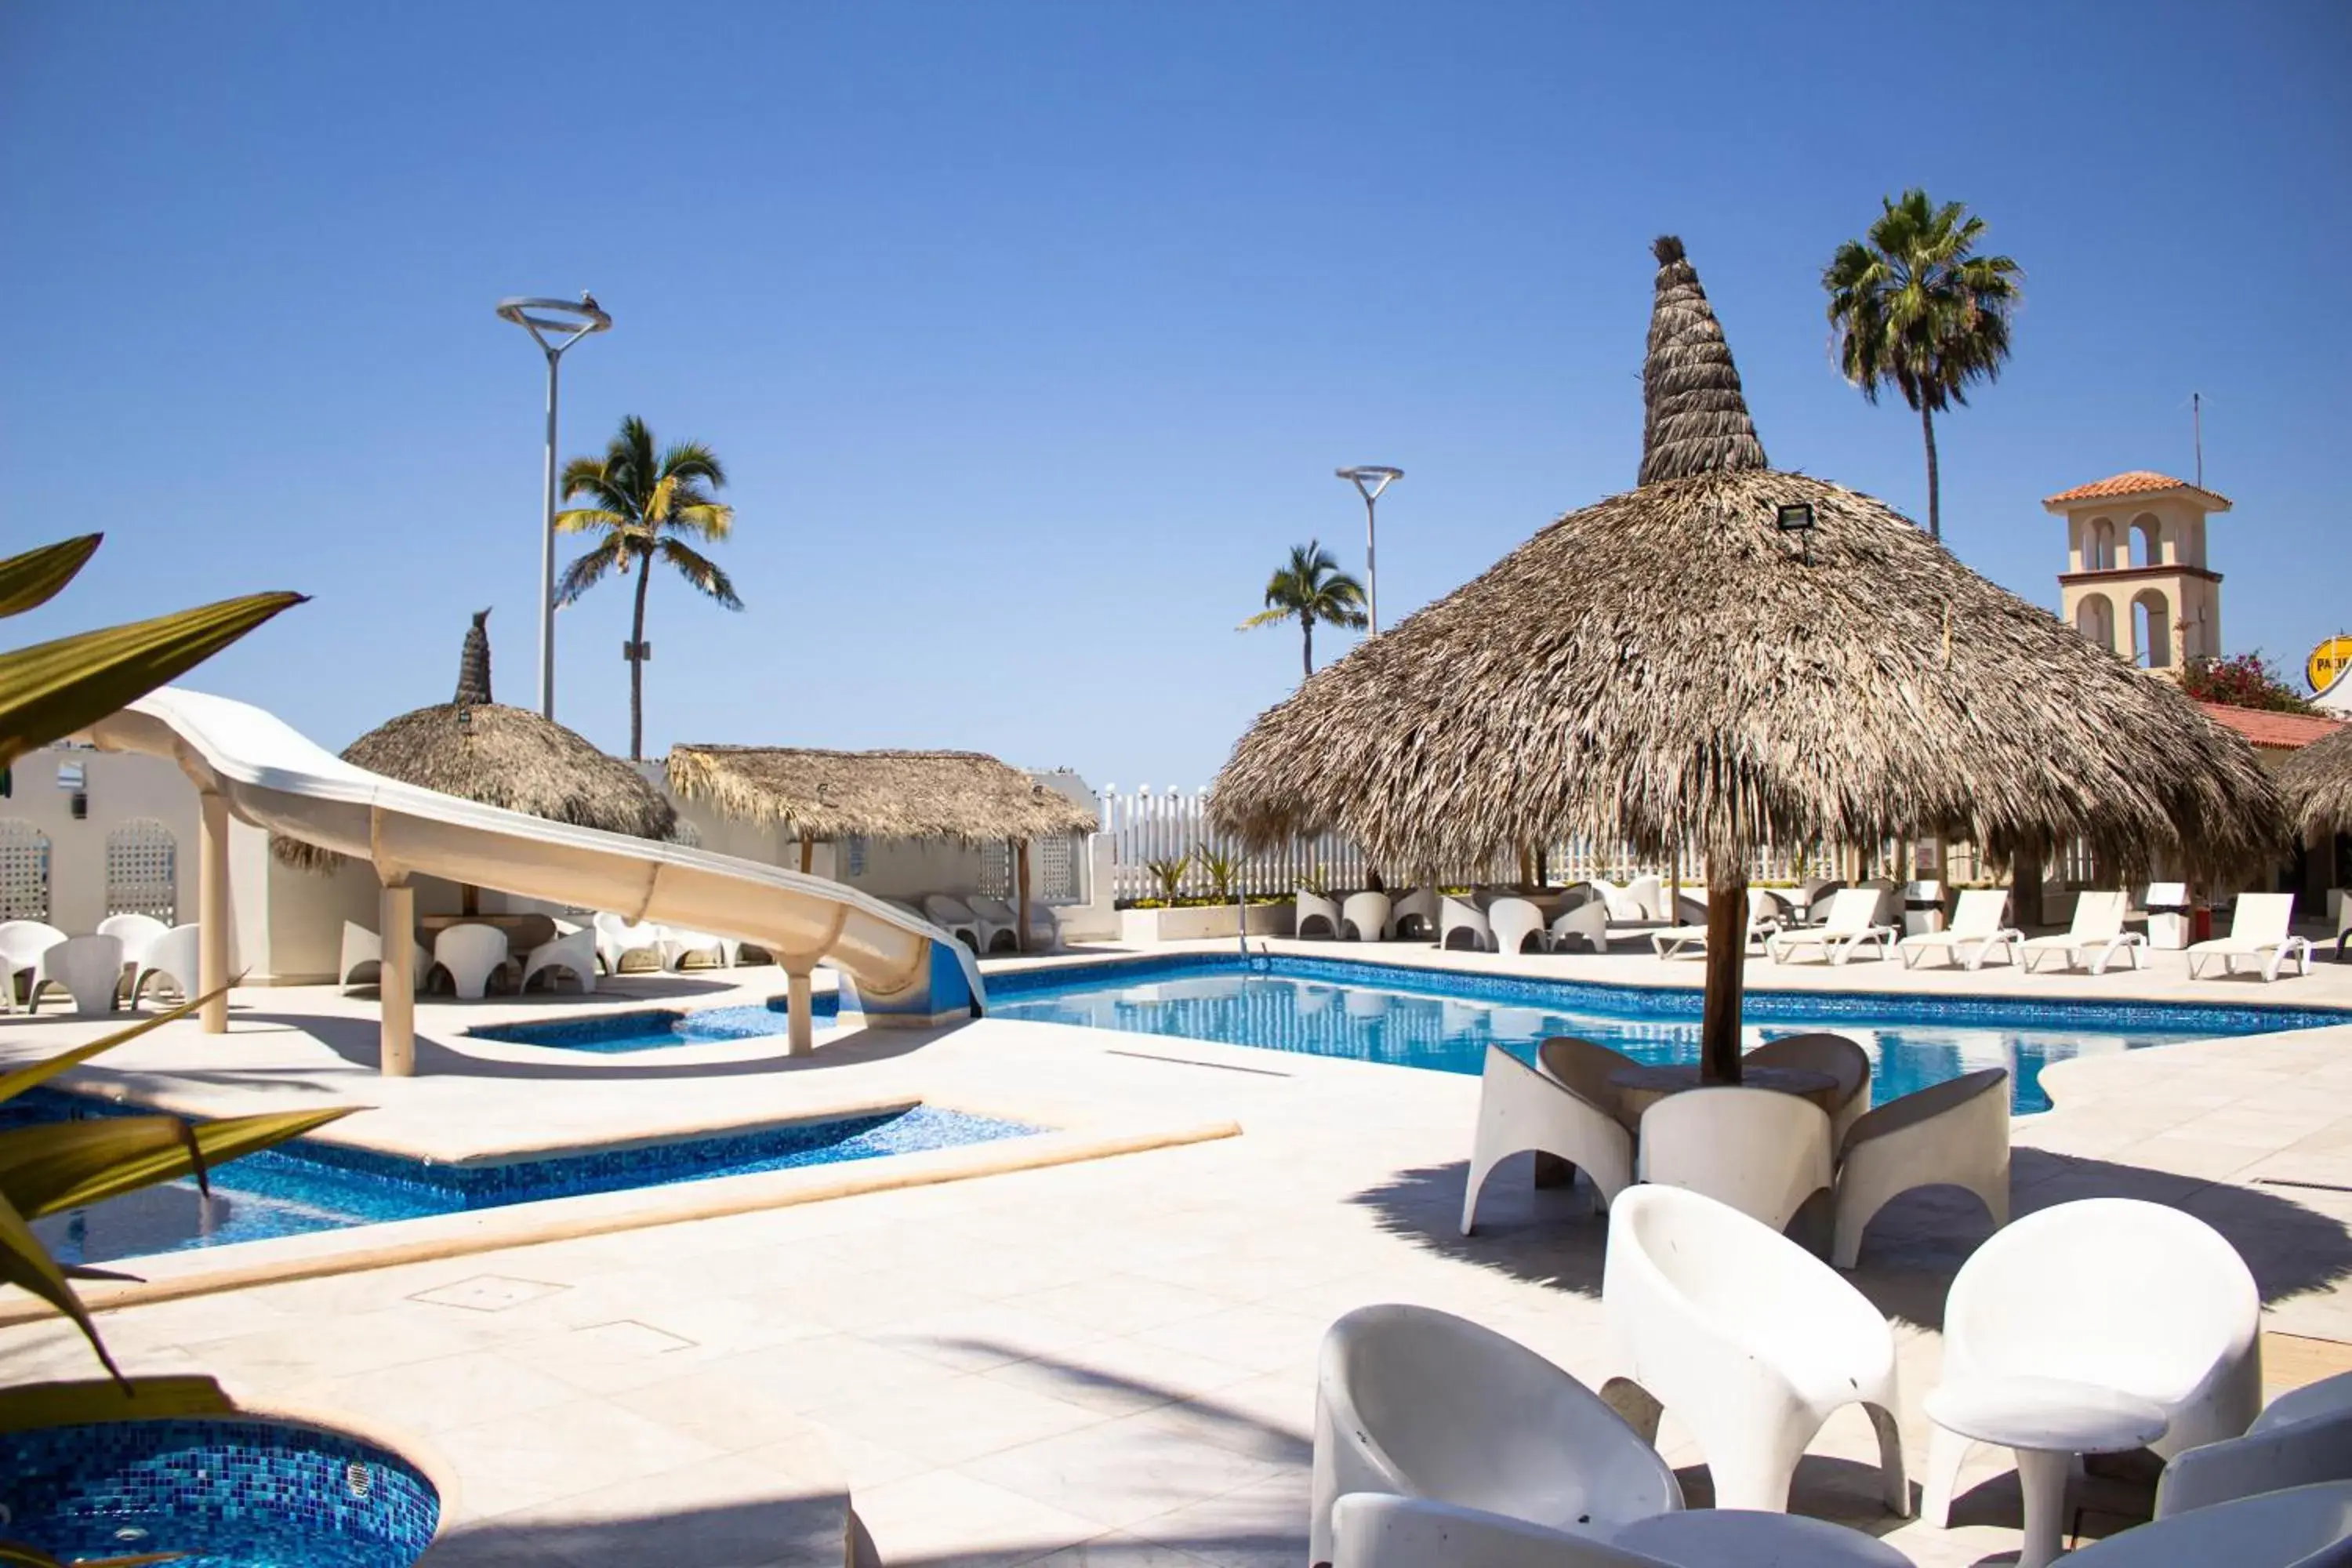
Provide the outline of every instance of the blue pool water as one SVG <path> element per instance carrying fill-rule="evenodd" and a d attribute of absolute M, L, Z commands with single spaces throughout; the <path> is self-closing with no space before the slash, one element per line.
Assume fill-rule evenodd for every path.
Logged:
<path fill-rule="evenodd" d="M 780 1036 L 786 1030 L 783 997 L 766 1004 L 682 1011 L 669 1009 L 638 1010 L 584 1018 L 487 1025 L 467 1030 L 469 1036 L 506 1042 L 605 1054 L 625 1053 L 717 1041 Z M 820 1019 L 838 1016 L 838 994 L 827 992 L 812 995 L 813 1015 Z"/>
<path fill-rule="evenodd" d="M 189 1181 L 147 1189 L 36 1222 L 34 1229 L 62 1261 L 85 1263 L 514 1205 L 545 1199 L 868 1159 L 1033 1134 L 1041 1128 L 919 1105 L 898 1111 L 656 1143 L 488 1163 L 430 1163 L 305 1138 L 232 1163 L 212 1172 L 209 1198 Z M 0 1125 L 120 1111 L 101 1102 L 39 1090 L 0 1107 Z"/>
<path fill-rule="evenodd" d="M 428 1547 L 439 1521 L 440 1500 L 430 1483 L 401 1457 L 339 1433 L 242 1418 L 179 1418 L 48 1428 L 0 1434 L 0 1498 L 8 1538 L 32 1542 L 63 1562 L 168 1551 L 183 1552 L 179 1568 L 408 1568 Z"/>
<path fill-rule="evenodd" d="M 1468 1074 L 1478 1073 L 1490 1043 L 1527 1055 L 1550 1035 L 1580 1035 L 1653 1064 L 1696 1061 L 1701 998 L 1697 990 L 1665 990 L 1437 971 L 1313 957 L 1195 955 L 990 976 L 992 1016 L 1212 1041 Z M 2016 1111 L 2048 1110 L 2038 1077 L 2054 1060 L 2202 1038 L 2352 1023 L 2352 1012 L 2326 1009 L 2128 1003 L 2094 1004 L 1887 994 L 1750 992 L 1744 1001 L 1747 1044 L 1811 1029 L 1830 1029 L 1858 1040 L 1874 1058 L 1873 1100 L 1881 1101 L 1988 1066 L 2010 1068 Z"/>

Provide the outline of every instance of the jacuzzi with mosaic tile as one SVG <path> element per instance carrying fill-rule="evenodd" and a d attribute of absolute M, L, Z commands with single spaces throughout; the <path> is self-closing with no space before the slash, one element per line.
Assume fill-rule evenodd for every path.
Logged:
<path fill-rule="evenodd" d="M 478 1026 L 464 1031 L 468 1037 L 509 1043 L 602 1054 L 620 1054 L 722 1041 L 784 1036 L 788 1026 L 783 997 L 764 1004 L 690 1010 L 668 1009 L 638 1010 L 556 1020 L 511 1022 Z M 813 1016 L 821 1019 L 838 1016 L 838 994 L 827 992 L 812 995 Z"/>
<path fill-rule="evenodd" d="M 83 1425 L 0 1434 L 0 1536 L 30 1542 L 64 1562 L 175 1551 L 180 1568 L 406 1568 L 423 1554 L 437 1529 L 441 1500 L 425 1476 L 400 1456 L 341 1433 L 248 1417 L 203 1417 Z"/>

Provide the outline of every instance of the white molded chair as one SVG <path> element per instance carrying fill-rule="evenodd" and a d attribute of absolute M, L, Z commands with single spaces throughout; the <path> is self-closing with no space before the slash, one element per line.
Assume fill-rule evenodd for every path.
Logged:
<path fill-rule="evenodd" d="M 2352 1560 L 2352 1483 L 2338 1482 L 2289 1488 L 2183 1512 L 2125 1531 L 2074 1552 L 2063 1559 L 2069 1568 L 2342 1568 Z"/>
<path fill-rule="evenodd" d="M 658 951 L 663 970 L 682 973 L 689 958 L 699 960 L 697 968 L 723 968 L 732 966 L 734 943 L 710 933 L 672 927 L 664 927 Z"/>
<path fill-rule="evenodd" d="M 1548 1528 L 1594 1532 L 1685 1506 L 1673 1468 L 1601 1399 L 1572 1376 L 1527 1347 L 1475 1322 L 1423 1306 L 1383 1304 L 1349 1311 L 1327 1330 L 1318 1356 L 1312 1468 L 1311 1561 L 1332 1561 L 1331 1511 L 1341 1496 L 1366 1491 L 1417 1498 L 1486 1510 Z"/>
<path fill-rule="evenodd" d="M 463 923 L 447 926 L 437 934 L 432 948 L 434 963 L 449 973 L 455 996 L 462 1000 L 478 1000 L 484 996 L 489 977 L 509 957 L 509 942 L 505 931 L 485 924 Z"/>
<path fill-rule="evenodd" d="M 1746 941 L 1750 947 L 1765 941 L 1783 928 L 1780 901 L 1768 889 L 1751 888 L 1747 890 Z M 1655 953 L 1661 959 L 1673 959 L 1686 952 L 1705 953 L 1708 931 L 1707 925 L 1702 920 L 1648 932 Z"/>
<path fill-rule="evenodd" d="M 1018 923 L 1011 905 L 1004 900 L 975 894 L 963 901 L 978 921 L 977 933 L 982 952 L 1014 952 L 1019 950 Z"/>
<path fill-rule="evenodd" d="M 520 989 L 528 989 L 533 977 L 544 972 L 552 974 L 568 972 L 578 980 L 583 994 L 592 994 L 595 989 L 596 962 L 595 933 L 585 929 L 564 934 L 532 948 L 526 956 Z"/>
<path fill-rule="evenodd" d="M 1546 951 L 1549 946 L 1544 912 L 1535 902 L 1524 898 L 1510 897 L 1496 900 L 1486 911 L 1495 952 L 1513 955 L 1527 951 L 1526 944 L 1532 939 L 1537 952 Z"/>
<path fill-rule="evenodd" d="M 1426 1500 L 1366 1491 L 1348 1494 L 1336 1500 L 1323 1556 L 1311 1555 L 1315 1568 L 1668 1568 L 1660 1559 L 1622 1550 L 1595 1538 L 1548 1529 L 1503 1515 Z"/>
<path fill-rule="evenodd" d="M 1607 902 L 1595 899 L 1565 910 L 1552 921 L 1549 928 L 1554 950 L 1563 950 L 1569 938 L 1581 938 L 1596 954 L 1609 952 L 1611 918 Z"/>
<path fill-rule="evenodd" d="M 1859 946 L 1874 945 L 1882 960 L 1896 934 L 1895 928 L 1876 920 L 1882 890 L 1869 886 L 1841 889 L 1832 895 L 1827 918 L 1822 923 L 1777 931 L 1765 939 L 1766 951 L 1776 963 L 1789 962 L 1793 955 L 1809 948 L 1817 950 L 1832 965 L 1843 965 Z"/>
<path fill-rule="evenodd" d="M 1433 888 L 1421 888 L 1393 901 L 1386 931 L 1390 940 L 1433 939 L 1437 933 L 1437 923 L 1440 912 L 1439 897 Z"/>
<path fill-rule="evenodd" d="M 1973 889 L 1961 890 L 1950 925 L 1944 930 L 1915 932 L 1901 937 L 1895 945 L 1906 968 L 1914 967 L 1921 954 L 1939 950 L 1949 963 L 1959 963 L 1974 972 L 1996 948 L 2006 948 L 2008 960 L 2013 965 L 2019 961 L 2017 944 L 2025 941 L 2022 931 L 2001 923 L 2010 894 L 2003 889 Z"/>
<path fill-rule="evenodd" d="M 2347 962 L 2347 947 L 2352 947 L 2352 889 L 2338 889 L 2338 924 L 2336 937 L 2336 963 Z"/>
<path fill-rule="evenodd" d="M 2158 1520 L 2260 1493 L 2316 1483 L 2352 1481 L 2352 1408 L 2340 1408 L 2265 1428 L 2260 1422 L 2244 1436 L 2189 1448 L 2173 1456 L 2159 1477 L 2154 1510 Z"/>
<path fill-rule="evenodd" d="M 344 986 L 381 980 L 382 942 L 379 934 L 348 920 L 343 922 L 338 969 L 338 984 Z M 433 962 L 430 954 L 421 943 L 415 943 L 412 973 L 412 989 L 422 989 Z M 377 973 L 363 976 L 358 972 L 373 966 Z"/>
<path fill-rule="evenodd" d="M 1468 937 L 1467 947 L 1474 951 L 1493 951 L 1494 938 L 1488 915 L 1472 902 L 1448 896 L 1441 900 L 1439 947 L 1449 950 L 1456 948 L 1456 937 Z"/>
<path fill-rule="evenodd" d="M 2054 1378 L 2117 1390 L 2158 1405 L 2170 1420 L 2168 1430 L 2150 1447 L 2162 1457 L 2244 1433 L 2260 1411 L 2259 1291 L 2244 1262 L 2220 1232 L 2182 1210 L 2138 1199 L 2102 1198 L 2059 1204 L 2026 1215 L 1999 1231 L 1967 1259 L 1951 1284 L 1945 1305 L 1944 1384 L 2011 1377 Z M 1928 1458 L 1924 1513 L 1932 1524 L 1943 1525 L 1970 1441 L 1937 1426 Z"/>
<path fill-rule="evenodd" d="M 1052 906 L 1041 900 L 1032 900 L 1027 906 L 1029 950 L 1034 952 L 1057 952 L 1063 945 L 1060 921 Z"/>
<path fill-rule="evenodd" d="M 2027 939 L 2017 946 L 2028 973 L 2035 972 L 2041 958 L 2052 952 L 2064 952 L 2070 968 L 2083 966 L 2084 953 L 2096 951 L 2088 966 L 2091 974 L 2100 975 L 2118 953 L 2129 953 L 2132 968 L 2139 968 L 2147 940 L 2144 932 L 2125 931 L 2125 919 L 2128 911 L 2128 894 L 2120 890 L 2085 890 L 2078 894 L 2067 932 Z"/>
<path fill-rule="evenodd" d="M 2335 1375 L 2284 1392 L 2270 1400 L 2248 1428 L 2249 1433 L 2260 1433 L 2321 1415 L 2352 1410 L 2352 1372 Z"/>
<path fill-rule="evenodd" d="M 1857 1118 L 1869 1109 L 1873 1066 L 1868 1050 L 1848 1037 L 1828 1032 L 1807 1032 L 1769 1039 L 1743 1055 L 1743 1062 L 1759 1067 L 1793 1068 L 1828 1073 L 1837 1083 L 1833 1106 L 1830 1107 L 1832 1155 Z"/>
<path fill-rule="evenodd" d="M 198 995 L 201 957 L 200 927 L 193 922 L 172 927 L 162 936 L 152 941 L 133 977 L 130 997 L 133 1008 L 151 981 L 160 977 L 168 982 L 183 1000 Z"/>
<path fill-rule="evenodd" d="M 100 921 L 96 929 L 97 934 L 115 936 L 122 942 L 126 982 L 135 977 L 135 972 L 152 943 L 167 932 L 170 928 L 155 917 L 140 913 L 123 913 L 110 916 Z"/>
<path fill-rule="evenodd" d="M 1461 1232 L 1471 1235 L 1478 1196 L 1495 1166 L 1508 1156 L 1529 1150 L 1552 1154 L 1585 1170 L 1605 1210 L 1633 1180 L 1633 1138 L 1609 1104 L 1594 1100 L 1573 1084 L 1528 1066 L 1501 1047 L 1489 1045 L 1486 1052 L 1477 1122 L 1465 1182 Z"/>
<path fill-rule="evenodd" d="M 1766 1089 L 1726 1086 L 1689 1089 L 1664 1097 L 1645 1110 L 1639 1127 L 1637 1169 L 1639 1180 L 1697 1192 L 1780 1233 L 1815 1193 L 1830 1188 L 1833 1181 L 1830 1118 L 1819 1106 L 1801 1097 Z"/>
<path fill-rule="evenodd" d="M 2224 974 L 2235 973 L 2235 963 L 2242 958 L 2260 961 L 2264 981 L 2274 981 L 2285 962 L 2292 957 L 2297 963 L 2298 973 L 2308 974 L 2313 946 L 2308 939 L 2290 932 L 2294 896 L 2283 893 L 2242 893 L 2237 898 L 2230 936 L 2192 944 L 2186 951 L 2190 978 L 2200 976 L 2200 958 L 2221 958 Z"/>
<path fill-rule="evenodd" d="M 1391 901 L 1386 893 L 1366 890 L 1349 894 L 1342 904 L 1339 932 L 1343 940 L 1362 942 L 1382 941 L 1391 921 Z"/>
<path fill-rule="evenodd" d="M 1336 900 L 1303 889 L 1295 889 L 1294 937 L 1298 939 L 1321 938 L 1338 940 L 1341 933 L 1341 910 Z"/>
<path fill-rule="evenodd" d="M 73 935 L 45 949 L 37 961 L 28 997 L 28 1005 L 37 1011 L 42 989 L 52 984 L 63 988 L 70 994 L 76 1013 L 86 1016 L 113 1012 L 121 987 L 123 963 L 123 942 L 114 935 Z"/>
<path fill-rule="evenodd" d="M 921 908 L 926 919 L 976 952 L 982 951 L 979 917 L 961 900 L 947 895 L 932 894 L 922 898 Z"/>
<path fill-rule="evenodd" d="M 2010 1076 L 2005 1068 L 1985 1068 L 1902 1096 L 1859 1117 L 1843 1137 L 1835 1189 L 1832 1261 L 1840 1268 L 1855 1268 L 1867 1224 L 1893 1198 L 1916 1188 L 1940 1184 L 1958 1185 L 1976 1194 L 1986 1205 L 1997 1229 L 2009 1223 L 2011 1145 Z"/>
<path fill-rule="evenodd" d="M 620 975 L 632 954 L 645 953 L 649 961 L 646 967 L 657 969 L 662 966 L 661 947 L 663 930 L 657 923 L 630 921 L 615 913 L 604 911 L 594 914 L 592 922 L 597 957 L 610 975 Z"/>
<path fill-rule="evenodd" d="M 1603 1278 L 1603 1310 L 1632 1389 L 1614 1380 L 1601 1394 L 1622 1411 L 1632 1405 L 1637 1429 L 1654 1438 L 1659 1409 L 1671 1410 L 1705 1452 L 1718 1508 L 1785 1511 L 1796 1462 L 1830 1415 L 1846 1404 L 1863 1404 L 1879 1437 L 1883 1500 L 1897 1515 L 1909 1512 L 1909 1496 L 1896 1411 L 1900 1408 L 1894 1338 L 1885 1318 L 1834 1270 L 1773 1230 L 1703 1194 L 1668 1186 L 1641 1185 L 1625 1192 L 1611 1216 Z"/>
<path fill-rule="evenodd" d="M 1592 1041 L 1577 1037 L 1555 1036 L 1543 1040 L 1536 1052 L 1538 1070 L 1575 1090 L 1583 1098 L 1604 1110 L 1631 1134 L 1639 1120 L 1628 1111 L 1622 1089 L 1611 1080 L 1618 1072 L 1638 1065 L 1633 1058 Z"/>
<path fill-rule="evenodd" d="M 16 1005 L 16 981 L 21 977 L 29 986 L 42 953 L 49 947 L 67 939 L 65 932 L 44 922 L 20 920 L 0 922 L 0 990 L 5 990 L 6 1005 L 12 1010 Z"/>

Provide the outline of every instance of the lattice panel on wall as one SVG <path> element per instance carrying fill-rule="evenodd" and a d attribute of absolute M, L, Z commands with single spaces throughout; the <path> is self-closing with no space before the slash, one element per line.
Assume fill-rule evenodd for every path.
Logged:
<path fill-rule="evenodd" d="M 50 839 L 30 823 L 18 819 L 0 820 L 0 920 L 28 920 L 47 921 L 50 911 Z"/>
<path fill-rule="evenodd" d="M 176 838 L 163 823 L 141 817 L 125 822 L 109 832 L 106 843 L 106 914 L 140 913 L 163 921 L 166 925 L 176 924 Z"/>
<path fill-rule="evenodd" d="M 1083 840 L 1066 836 L 1044 838 L 1036 842 L 1034 848 L 1035 886 L 1032 889 L 1034 899 L 1051 903 L 1071 903 L 1080 901 L 1083 895 L 1079 883 L 1079 852 Z"/>
<path fill-rule="evenodd" d="M 1002 840 L 991 840 L 981 845 L 982 862 L 978 891 L 982 896 L 1007 900 L 1013 896 L 1012 855 L 1009 844 Z"/>

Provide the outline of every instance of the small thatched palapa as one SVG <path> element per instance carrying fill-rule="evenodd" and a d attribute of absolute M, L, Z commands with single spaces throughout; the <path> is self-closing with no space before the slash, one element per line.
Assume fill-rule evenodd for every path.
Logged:
<path fill-rule="evenodd" d="M 727 816 L 781 826 L 803 838 L 832 840 L 852 836 L 889 838 L 941 838 L 968 843 L 1029 840 L 1095 831 L 1096 817 L 1074 802 L 992 756 L 970 752 L 881 750 L 864 752 L 716 745 L 673 746 L 667 763 L 669 786 L 683 800 L 705 803 Z"/>
<path fill-rule="evenodd" d="M 483 611 L 477 614 L 463 647 L 457 700 L 402 714 L 360 738 L 341 753 L 344 761 L 408 784 L 547 819 L 658 840 L 672 838 L 677 824 L 675 809 L 660 791 L 628 763 L 607 755 L 582 736 L 532 710 L 495 704 L 489 698 L 489 655 Z M 276 854 L 288 864 L 316 871 L 332 868 L 342 857 L 278 835 L 272 840 Z"/>
<path fill-rule="evenodd" d="M 2276 778 L 2304 837 L 2352 833 L 2352 724 L 2348 724 L 2290 754 L 2277 768 Z"/>

